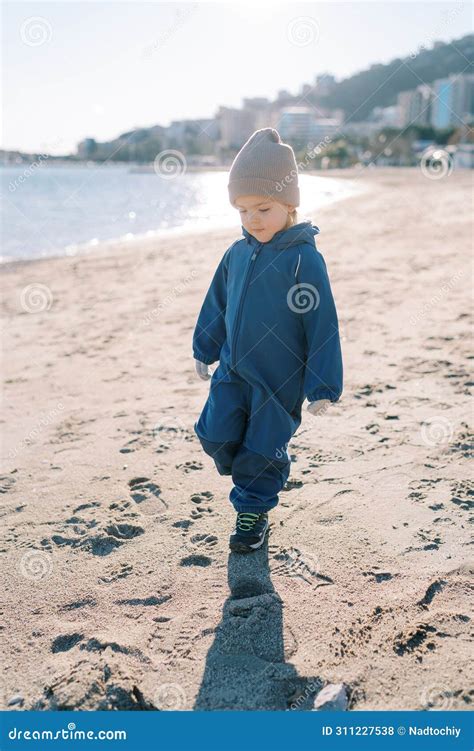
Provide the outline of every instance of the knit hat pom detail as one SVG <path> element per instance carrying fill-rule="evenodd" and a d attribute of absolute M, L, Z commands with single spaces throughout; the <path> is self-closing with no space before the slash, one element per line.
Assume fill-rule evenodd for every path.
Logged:
<path fill-rule="evenodd" d="M 258 135 L 267 137 L 269 141 L 270 140 L 276 143 L 282 143 L 280 135 L 276 129 L 272 128 L 265 128 L 255 131 L 254 136 L 258 136 Z"/>

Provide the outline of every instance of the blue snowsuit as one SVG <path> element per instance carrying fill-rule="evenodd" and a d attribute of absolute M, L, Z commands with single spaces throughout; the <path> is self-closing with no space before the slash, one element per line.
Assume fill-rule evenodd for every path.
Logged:
<path fill-rule="evenodd" d="M 226 250 L 217 268 L 201 308 L 193 336 L 193 354 L 195 359 L 208 364 L 220 361 L 211 378 L 209 395 L 194 429 L 205 452 L 212 457 L 220 474 L 231 475 L 234 483 L 229 499 L 237 511 L 261 512 L 270 510 L 278 504 L 278 494 L 288 478 L 291 461 L 287 452 L 288 443 L 301 423 L 301 408 L 305 397 L 310 401 L 325 399 L 335 402 L 340 398 L 343 387 L 343 368 L 337 315 L 324 258 L 316 247 L 314 237 L 320 230 L 308 220 L 276 233 L 270 241 L 261 243 L 242 226 L 243 238 L 236 241 Z"/>

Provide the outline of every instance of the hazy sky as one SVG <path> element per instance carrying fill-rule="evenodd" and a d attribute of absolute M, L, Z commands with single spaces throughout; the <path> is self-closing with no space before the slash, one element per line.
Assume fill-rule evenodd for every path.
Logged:
<path fill-rule="evenodd" d="M 57 2 L 9 2 L 3 4 L 2 46 L 3 92 L 2 148 L 55 153 L 74 153 L 78 142 L 87 136 L 105 141 L 137 126 L 167 125 L 174 119 L 214 116 L 219 105 L 239 107 L 244 97 L 261 96 L 274 97 L 280 88 L 297 94 L 303 83 L 313 83 L 316 75 L 328 71 L 340 79 L 374 64 L 416 52 L 421 45 L 431 48 L 433 40 L 452 41 L 472 31 L 470 2 L 358 2 L 278 3 L 248 2 L 191 3 L 63 1 Z"/>

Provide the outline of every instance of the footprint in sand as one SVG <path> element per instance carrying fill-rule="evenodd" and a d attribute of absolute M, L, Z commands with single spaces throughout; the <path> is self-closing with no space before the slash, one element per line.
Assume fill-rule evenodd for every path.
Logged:
<path fill-rule="evenodd" d="M 42 694 L 32 700 L 28 709 L 36 711 L 82 710 L 121 711 L 149 711 L 158 709 L 153 702 L 146 698 L 138 686 L 139 682 L 128 670 L 122 659 L 120 666 L 110 664 L 110 660 L 104 665 L 101 661 L 93 662 L 80 654 L 80 658 L 75 661 L 71 660 L 66 669 L 54 674 L 54 689 L 49 685 L 44 686 Z"/>
<path fill-rule="evenodd" d="M 69 634 L 61 634 L 54 638 L 51 647 L 51 651 L 54 653 L 65 652 L 70 650 L 84 639 L 84 634 L 76 632 Z"/>
<path fill-rule="evenodd" d="M 182 624 L 178 635 L 172 647 L 169 659 L 172 662 L 176 660 L 184 660 L 188 659 L 193 661 L 197 659 L 197 650 L 194 648 L 197 642 L 207 638 L 210 642 L 215 632 L 215 628 L 199 628 L 199 620 L 203 617 L 203 613 L 198 612 Z"/>
<path fill-rule="evenodd" d="M 68 546 L 85 550 L 93 555 L 102 556 L 107 556 L 127 541 L 135 537 L 144 533 L 144 528 L 128 524 L 115 523 L 106 527 L 104 531 L 94 535 L 88 534 L 85 528 L 77 527 L 79 536 L 75 537 L 66 537 L 59 534 L 55 534 L 51 536 L 51 541 L 59 547 Z"/>
<path fill-rule="evenodd" d="M 438 550 L 439 546 L 443 544 L 442 538 L 431 529 L 420 529 L 416 532 L 415 536 L 422 544 L 418 546 L 410 546 L 402 551 L 402 555 L 412 552 L 423 551 Z"/>
<path fill-rule="evenodd" d="M 118 451 L 123 454 L 133 453 L 138 450 L 147 448 L 153 443 L 153 448 L 156 453 L 162 453 L 170 447 L 165 444 L 159 444 L 153 441 L 155 437 L 152 430 L 148 428 L 143 428 L 141 429 L 127 431 L 128 435 L 134 436 Z"/>
<path fill-rule="evenodd" d="M 393 644 L 393 650 L 398 656 L 402 657 L 409 653 L 413 653 L 416 659 L 421 662 L 424 654 L 435 650 L 437 646 L 431 635 L 436 634 L 437 630 L 434 626 L 424 623 L 419 623 L 400 632 L 396 635 Z"/>
<path fill-rule="evenodd" d="M 9 492 L 12 488 L 16 481 L 15 479 L 7 475 L 2 475 L 0 478 L 0 494 L 4 494 Z"/>
<path fill-rule="evenodd" d="M 322 586 L 334 585 L 334 581 L 329 577 L 319 572 L 319 562 L 316 556 L 312 554 L 294 547 L 286 548 L 281 548 L 275 545 L 270 545 L 268 549 L 270 556 L 270 572 L 276 576 L 295 577 L 300 579 L 314 588 Z"/>
<path fill-rule="evenodd" d="M 206 550 L 211 550 L 217 545 L 218 541 L 217 536 L 209 534 L 194 534 L 190 539 L 191 543 L 201 549 Z"/>
<path fill-rule="evenodd" d="M 432 582 L 427 587 L 423 596 L 416 604 L 421 608 L 426 609 L 430 606 L 433 601 L 438 593 L 442 592 L 446 585 L 447 585 L 447 581 L 442 579 L 437 579 Z"/>
<path fill-rule="evenodd" d="M 179 417 L 172 418 L 168 417 L 165 421 L 157 423 L 153 428 L 153 435 L 155 440 L 159 437 L 163 437 L 165 441 L 164 445 L 167 449 L 172 444 L 179 442 L 195 442 L 195 436 L 193 432 L 187 429 Z"/>
<path fill-rule="evenodd" d="M 144 533 L 144 529 L 140 526 L 134 525 L 127 523 L 117 523 L 119 522 L 108 525 L 104 530 L 110 535 L 119 539 L 128 540 L 132 539 Z"/>
<path fill-rule="evenodd" d="M 191 514 L 192 519 L 196 520 L 204 516 L 211 515 L 215 515 L 213 508 L 209 505 L 204 505 L 211 502 L 214 497 L 211 491 L 202 491 L 202 492 L 193 494 L 191 497 L 191 502 L 196 506 L 191 510 Z"/>
<path fill-rule="evenodd" d="M 338 658 L 343 658 L 349 656 L 357 656 L 368 651 L 372 653 L 375 647 L 374 642 L 379 644 L 381 638 L 386 641 L 386 634 L 380 635 L 380 631 L 385 625 L 387 617 L 391 617 L 391 607 L 384 608 L 377 606 L 370 613 L 366 614 L 356 620 L 351 622 L 350 626 L 345 628 L 334 626 L 331 639 L 335 641 L 329 641 L 329 647 L 332 653 Z"/>
<path fill-rule="evenodd" d="M 189 473 L 190 471 L 203 470 L 203 464 L 198 461 L 187 461 L 174 466 L 178 469 L 182 469 L 185 473 Z"/>
<path fill-rule="evenodd" d="M 91 502 L 82 504 L 76 507 L 73 511 L 73 513 L 77 513 L 77 512 L 91 508 L 98 507 L 101 505 L 100 502 Z"/>
<path fill-rule="evenodd" d="M 144 598 L 142 597 L 138 597 L 116 600 L 114 604 L 123 605 L 141 607 L 143 606 L 148 607 L 153 607 L 161 605 L 171 600 L 171 594 L 161 594 L 160 596 L 152 595 Z"/>
<path fill-rule="evenodd" d="M 80 608 L 87 607 L 93 607 L 97 606 L 97 601 L 91 597 L 87 597 L 81 600 L 76 600 L 65 604 L 59 607 L 59 612 L 66 612 L 75 610 Z"/>
<path fill-rule="evenodd" d="M 207 618 L 207 612 L 205 608 L 202 608 L 196 612 L 187 614 L 182 618 L 181 623 L 176 622 L 176 626 L 178 630 L 175 638 L 170 639 L 169 634 L 164 644 L 158 644 L 157 648 L 162 654 L 162 658 L 165 664 L 173 663 L 177 661 L 185 660 L 196 661 L 198 653 L 196 649 L 197 643 L 203 639 L 207 639 L 210 647 L 215 633 L 215 627 L 202 628 L 200 621 Z M 154 638 L 163 639 L 163 634 L 159 632 Z"/>
<path fill-rule="evenodd" d="M 133 569 L 133 565 L 125 563 L 122 563 L 117 566 L 112 568 L 109 573 L 108 573 L 98 578 L 99 582 L 104 583 L 111 583 L 119 579 L 128 577 L 132 573 Z"/>
<path fill-rule="evenodd" d="M 59 444 L 67 442 L 76 442 L 93 434 L 84 430 L 84 426 L 88 424 L 96 421 L 96 418 L 91 418 L 83 420 L 78 417 L 73 415 L 65 419 L 56 427 L 54 436 L 47 442 L 51 444 Z"/>
<path fill-rule="evenodd" d="M 464 511 L 471 511 L 474 507 L 474 483 L 470 480 L 466 480 L 455 483 L 451 488 L 452 496 L 450 500 L 456 506 Z"/>
<path fill-rule="evenodd" d="M 381 583 L 392 580 L 394 576 L 397 576 L 397 574 L 394 575 L 389 572 L 365 571 L 363 571 L 362 574 L 364 576 L 368 576 L 373 577 L 373 581 L 377 583 Z"/>
<path fill-rule="evenodd" d="M 26 504 L 22 504 L 18 505 L 10 504 L 12 505 L 7 505 L 3 506 L 0 510 L 0 519 L 8 515 L 13 513 L 17 513 L 22 511 L 26 508 Z"/>
<path fill-rule="evenodd" d="M 214 563 L 212 559 L 205 555 L 193 554 L 195 555 L 184 556 L 180 561 L 179 565 L 185 567 L 193 566 L 202 567 L 207 567 Z"/>
<path fill-rule="evenodd" d="M 193 494 L 191 497 L 191 501 L 197 505 L 201 505 L 206 502 L 210 502 L 213 498 L 212 492 L 208 491 L 201 491 L 203 492 Z"/>
<path fill-rule="evenodd" d="M 161 489 L 153 481 L 146 477 L 136 477 L 131 479 L 128 483 L 130 490 L 130 495 L 136 505 L 138 512 L 146 516 L 156 516 L 164 513 L 168 510 L 168 505 L 161 496 Z"/>
<path fill-rule="evenodd" d="M 145 418 L 140 419 L 141 429 L 127 431 L 128 435 L 132 436 L 128 442 L 120 449 L 120 453 L 129 453 L 151 446 L 155 453 L 162 453 L 170 449 L 172 445 L 178 442 L 190 442 L 194 440 L 194 434 L 185 427 L 178 418 L 167 418 L 166 422 L 159 422 L 151 428 L 147 427 Z"/>
<path fill-rule="evenodd" d="M 461 425 L 464 429 L 450 441 L 449 452 L 459 457 L 470 459 L 474 457 L 474 435 L 466 423 L 461 423 Z"/>
<path fill-rule="evenodd" d="M 323 465 L 333 462 L 339 462 L 344 461 L 347 457 L 342 456 L 335 453 L 326 453 L 322 451 L 318 451 L 318 452 L 310 456 L 309 455 L 309 459 L 308 466 L 312 468 L 317 468 Z M 363 453 L 362 451 L 358 451 L 354 449 L 351 454 L 351 458 L 352 457 L 359 455 Z"/>
<path fill-rule="evenodd" d="M 127 511 L 121 518 L 110 519 L 111 515 L 107 510 L 105 519 L 100 516 L 101 512 L 96 510 L 100 505 L 97 501 L 78 505 L 73 514 L 62 522 L 58 531 L 42 541 L 42 546 L 47 546 L 51 543 L 59 547 L 64 547 L 68 546 L 74 549 L 85 550 L 93 555 L 102 556 L 107 556 L 117 548 L 136 537 L 145 533 L 143 527 L 131 523 L 123 518 L 134 515 Z M 115 504 L 119 512 L 124 510 L 119 504 Z M 80 509 L 86 515 L 77 513 Z M 89 518 L 85 517 L 89 511 Z"/>
<path fill-rule="evenodd" d="M 437 483 L 441 482 L 443 478 L 435 478 L 431 479 L 427 478 L 422 478 L 419 480 L 414 480 L 409 482 L 408 487 L 411 491 L 408 495 L 409 498 L 415 501 L 421 501 L 427 497 L 430 492 L 436 489 Z"/>
<path fill-rule="evenodd" d="M 282 492 L 286 492 L 289 491 L 303 487 L 304 483 L 303 481 L 296 478 L 289 478 L 282 489 Z"/>
<path fill-rule="evenodd" d="M 197 520 L 205 516 L 211 516 L 216 515 L 212 507 L 197 506 L 197 507 L 192 509 L 190 515 L 193 520 Z"/>
<path fill-rule="evenodd" d="M 187 520 L 180 520 L 172 524 L 172 527 L 180 529 L 183 529 L 182 534 L 184 537 L 187 536 L 189 528 L 195 523 L 191 520 L 185 519 Z"/>

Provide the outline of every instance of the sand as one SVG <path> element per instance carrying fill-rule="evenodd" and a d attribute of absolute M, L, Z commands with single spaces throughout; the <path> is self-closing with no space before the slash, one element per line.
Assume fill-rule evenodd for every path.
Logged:
<path fill-rule="evenodd" d="M 345 373 L 343 397 L 323 417 L 306 414 L 288 449 L 294 460 L 288 483 L 272 513 L 269 544 L 249 557 L 230 553 L 227 542 L 236 516 L 228 498 L 232 479 L 219 475 L 192 431 L 209 389 L 195 374 L 190 342 L 196 318 L 217 262 L 239 233 L 239 228 L 136 243 L 108 243 L 87 256 L 3 265 L 3 401 L 2 499 L 4 590 L 2 708 L 33 709 L 310 709 L 321 686 L 343 682 L 351 710 L 471 709 L 473 693 L 467 658 L 472 651 L 469 591 L 472 568 L 468 525 L 473 493 L 468 461 L 472 454 L 469 393 L 472 387 L 470 301 L 472 223 L 469 210 L 472 174 L 463 170 L 435 180 L 414 169 L 365 169 L 330 173 L 363 186 L 367 191 L 320 210 L 310 217 L 322 230 L 316 241 L 326 260 L 340 320 Z"/>

